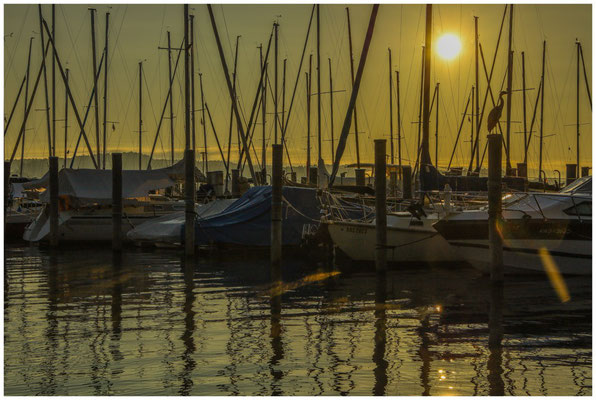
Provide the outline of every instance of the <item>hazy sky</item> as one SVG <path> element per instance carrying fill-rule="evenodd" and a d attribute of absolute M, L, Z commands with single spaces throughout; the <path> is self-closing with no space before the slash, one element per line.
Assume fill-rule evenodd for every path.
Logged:
<path fill-rule="evenodd" d="M 103 5 L 95 5 L 98 61 L 104 46 L 105 12 L 110 11 L 108 120 L 118 123 L 109 125 L 108 151 L 138 151 L 138 64 L 142 59 L 144 68 L 143 97 L 143 149 L 146 153 L 151 147 L 168 86 L 167 51 L 157 49 L 167 45 L 167 30 L 171 31 L 172 46 L 179 47 L 182 37 L 183 5 Z M 544 169 L 558 168 L 561 162 L 575 162 L 576 80 L 576 37 L 582 42 L 590 87 L 592 64 L 592 5 L 515 5 L 514 10 L 513 47 L 514 53 L 514 89 L 521 89 L 521 51 L 525 52 L 526 74 L 527 95 L 528 129 L 534 108 L 540 77 L 542 41 L 547 40 L 544 115 Z M 373 162 L 373 138 L 389 138 L 388 47 L 393 51 L 392 71 L 400 70 L 403 162 L 415 159 L 420 80 L 421 46 L 424 42 L 424 4 L 381 4 L 357 103 L 362 161 Z M 258 44 L 266 46 L 274 19 L 279 20 L 279 84 L 281 97 L 282 60 L 287 57 L 286 110 L 289 106 L 312 5 L 214 5 L 214 11 L 229 67 L 232 68 L 234 40 L 240 34 L 238 78 L 240 103 L 248 120 L 258 80 L 259 64 Z M 447 166 L 466 101 L 474 81 L 474 16 L 479 16 L 479 36 L 489 70 L 505 5 L 440 5 L 433 6 L 433 34 L 435 39 L 448 32 L 461 37 L 462 53 L 452 61 L 445 61 L 433 52 L 431 86 L 440 81 L 439 134 L 439 166 Z M 57 5 L 56 10 L 56 40 L 60 59 L 70 70 L 70 83 L 79 112 L 83 115 L 92 87 L 92 66 L 89 5 Z M 40 66 L 39 18 L 37 5 L 4 5 L 4 112 L 8 117 L 25 71 L 29 38 L 34 36 L 30 74 L 35 76 Z M 349 53 L 345 5 L 325 5 L 320 6 L 321 44 L 321 92 L 329 92 L 329 57 L 335 90 L 342 91 L 334 94 L 334 128 L 336 141 L 341 129 L 350 95 Z M 200 106 L 199 71 L 203 76 L 205 100 L 209 105 L 220 140 L 227 147 L 230 102 L 206 6 L 193 3 L 190 13 L 195 14 L 197 110 Z M 293 164 L 304 164 L 306 151 L 306 93 L 303 67 L 287 136 Z M 35 110 L 29 119 L 25 151 L 26 157 L 44 157 L 48 155 L 42 83 L 36 97 Z M 358 62 L 372 5 L 350 5 L 355 68 Z M 184 145 L 183 90 L 182 57 L 174 88 L 175 144 L 178 159 Z M 580 105 L 582 162 L 591 164 L 591 113 L 582 76 Z M 512 163 L 520 161 L 523 155 L 522 95 L 520 91 L 513 94 Z M 64 155 L 64 86 L 57 72 L 56 117 L 58 156 Z M 327 163 L 331 161 L 329 93 L 321 97 L 323 156 Z M 505 76 L 508 27 L 506 23 L 491 86 L 497 95 Z M 465 122 L 453 165 L 467 165 L 470 152 L 470 124 Z M 5 139 L 5 156 L 9 157 L 15 143 L 24 108 L 21 102 Z M 155 156 L 161 158 L 169 154 L 169 120 L 164 120 Z M 317 92 L 316 67 L 316 34 L 314 20 L 305 65 L 308 70 L 308 55 L 313 54 L 313 93 Z M 317 99 L 313 95 L 311 122 L 313 160 L 316 159 Z M 70 108 L 68 145 L 71 152 L 79 132 Z M 209 159 L 220 159 L 211 128 L 208 124 Z M 356 158 L 354 140 L 351 136 L 342 162 L 353 162 Z M 95 150 L 95 125 L 92 111 L 85 129 Z M 536 135 L 532 140 L 528 162 L 537 163 L 538 141 Z M 435 112 L 431 118 L 431 154 L 434 163 Z M 268 115 L 267 134 L 269 144 L 273 136 L 273 115 Z M 481 100 L 487 87 L 481 64 L 480 75 Z M 103 72 L 99 88 L 100 120 L 102 116 Z M 50 21 L 51 5 L 43 5 L 44 17 Z M 202 145 L 202 127 L 197 123 L 197 141 Z M 537 113 L 534 134 L 539 132 L 541 115 Z M 268 93 L 268 113 L 273 111 L 272 95 Z M 256 130 L 260 157 L 261 125 Z M 481 137 L 484 145 L 487 125 L 483 122 Z M 237 146 L 234 133 L 232 158 L 236 158 Z M 269 74 L 273 86 L 273 60 L 271 56 Z M 396 103 L 393 99 L 394 129 L 396 133 Z M 486 114 L 493 107 L 489 98 Z"/>

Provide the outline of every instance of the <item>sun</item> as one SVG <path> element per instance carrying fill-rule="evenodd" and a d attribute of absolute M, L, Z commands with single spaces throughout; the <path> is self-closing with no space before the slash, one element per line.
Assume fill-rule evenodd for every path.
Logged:
<path fill-rule="evenodd" d="M 437 42 L 437 51 L 440 57 L 447 60 L 451 60 L 459 54 L 461 50 L 461 43 L 459 39 L 456 35 L 448 33 L 440 37 Z"/>

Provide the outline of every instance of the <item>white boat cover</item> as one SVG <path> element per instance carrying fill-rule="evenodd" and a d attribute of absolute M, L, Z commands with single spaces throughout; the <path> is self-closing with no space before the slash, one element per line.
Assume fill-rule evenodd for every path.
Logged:
<path fill-rule="evenodd" d="M 82 202 L 111 202 L 112 194 L 112 170 L 82 169 L 62 169 L 59 173 L 59 196 L 70 196 Z M 126 170 L 122 171 L 122 197 L 128 199 L 148 196 L 150 191 L 174 186 L 174 182 L 163 169 L 150 171 Z M 41 179 L 23 184 L 26 189 L 33 189 L 48 188 L 49 182 L 49 172 Z M 47 190 L 40 195 L 40 200 L 45 203 L 49 203 L 49 194 Z"/>
<path fill-rule="evenodd" d="M 170 214 L 147 221 L 137 226 L 126 234 L 130 240 L 136 241 L 147 242 L 178 243 L 181 241 L 182 229 L 185 223 L 185 211 Z M 238 199 L 218 199 L 209 203 L 196 206 L 195 210 L 198 218 L 202 218 L 219 213 L 236 201 Z"/>
<path fill-rule="evenodd" d="M 111 202 L 112 190 L 112 170 L 84 169 L 62 169 L 59 173 L 59 195 L 67 195 L 78 199 L 82 202 Z M 152 170 L 122 170 L 123 190 L 123 199 L 131 198 L 146 197 L 150 191 L 174 186 L 176 182 L 184 181 L 184 159 L 169 167 Z M 23 189 L 47 189 L 49 185 L 49 171 L 41 179 L 23 183 Z M 195 166 L 195 176 L 200 181 L 204 181 L 204 176 Z M 41 202 L 49 202 L 49 195 L 46 190 L 40 197 Z"/>

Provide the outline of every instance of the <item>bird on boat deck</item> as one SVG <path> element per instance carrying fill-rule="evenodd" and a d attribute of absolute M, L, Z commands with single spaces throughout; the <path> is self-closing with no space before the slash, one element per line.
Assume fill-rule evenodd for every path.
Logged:
<path fill-rule="evenodd" d="M 504 95 L 509 93 L 506 91 L 502 91 L 499 96 L 498 102 L 496 107 L 491 110 L 488 116 L 487 123 L 487 127 L 490 134 L 499 121 L 502 114 L 502 110 L 504 105 L 503 96 Z"/>

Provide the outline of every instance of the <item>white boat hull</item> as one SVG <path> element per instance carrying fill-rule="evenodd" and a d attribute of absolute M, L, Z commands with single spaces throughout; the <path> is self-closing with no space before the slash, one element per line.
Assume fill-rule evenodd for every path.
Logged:
<path fill-rule="evenodd" d="M 424 221 L 424 226 L 407 227 L 387 226 L 387 261 L 395 263 L 416 262 L 424 263 L 461 261 L 462 259 L 451 247 L 430 225 L 437 220 Z M 375 261 L 376 235 L 375 224 L 341 221 L 333 221 L 328 223 L 328 230 L 334 244 L 338 247 L 352 259 L 358 261 Z"/>
<path fill-rule="evenodd" d="M 112 240 L 112 217 L 108 214 L 89 215 L 85 214 L 77 214 L 74 212 L 61 212 L 59 215 L 59 224 L 58 233 L 60 242 L 106 242 Z M 24 240 L 35 242 L 46 240 L 49 238 L 49 219 L 43 211 L 25 230 L 23 237 Z M 140 224 L 156 217 L 154 214 L 144 214 L 140 215 L 132 215 L 122 218 L 122 240 L 127 241 L 127 233 L 132 229 Z"/>

